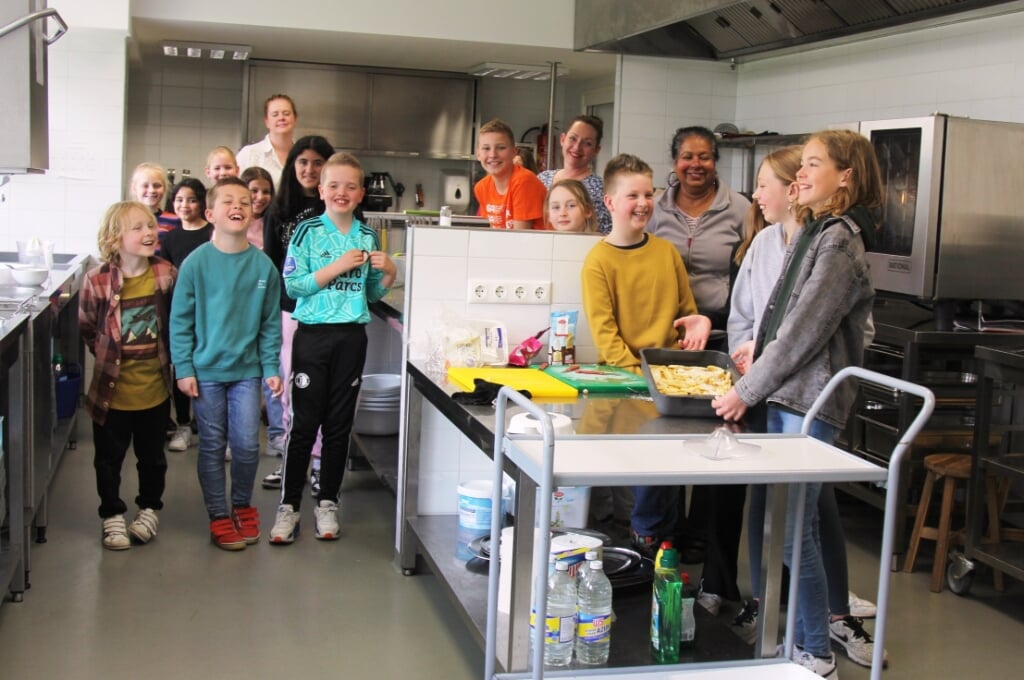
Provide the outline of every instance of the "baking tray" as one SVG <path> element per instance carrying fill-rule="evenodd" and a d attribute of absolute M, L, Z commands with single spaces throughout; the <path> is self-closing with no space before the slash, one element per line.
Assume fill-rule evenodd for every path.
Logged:
<path fill-rule="evenodd" d="M 651 397 L 659 414 L 665 416 L 704 417 L 716 419 L 717 415 L 711 406 L 712 396 L 673 396 L 664 394 L 658 390 L 648 365 L 667 365 L 674 364 L 692 366 L 705 366 L 712 365 L 728 370 L 734 384 L 740 379 L 740 375 L 729 355 L 723 352 L 708 350 L 695 351 L 664 349 L 641 349 L 641 366 L 643 374 L 647 381 Z"/>

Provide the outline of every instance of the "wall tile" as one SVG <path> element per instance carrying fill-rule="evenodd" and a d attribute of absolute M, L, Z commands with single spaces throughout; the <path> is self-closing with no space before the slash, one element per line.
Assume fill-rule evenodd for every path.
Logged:
<path fill-rule="evenodd" d="M 466 256 L 469 252 L 469 242 L 471 234 L 475 233 L 476 229 L 456 228 L 414 228 L 417 253 L 424 255 L 437 255 Z"/>
<path fill-rule="evenodd" d="M 416 295 L 425 299 L 445 300 L 450 299 L 466 299 L 467 263 L 465 258 L 434 256 L 425 255 L 417 258 L 415 265 L 415 281 Z"/>
<path fill-rule="evenodd" d="M 604 237 L 598 234 L 589 234 L 579 235 L 567 234 L 554 237 L 552 256 L 553 260 L 573 260 L 581 263 L 594 245 Z"/>
<path fill-rule="evenodd" d="M 162 108 L 162 123 L 166 126 L 178 126 L 187 128 L 194 134 L 195 130 L 199 128 L 201 124 L 201 109 L 197 106 L 189 106 L 173 104 L 168 104 L 165 97 L 165 102 Z"/>
<path fill-rule="evenodd" d="M 468 254 L 471 259 L 485 257 L 516 259 L 535 259 L 538 253 L 551 253 L 553 234 L 540 232 L 533 233 L 488 229 L 478 229 L 470 232 Z"/>
<path fill-rule="evenodd" d="M 543 280 L 550 279 L 551 275 L 550 248 L 544 249 L 538 248 L 531 259 L 492 258 L 471 258 L 468 267 L 468 276 L 475 278 L 500 279 Z"/>
<path fill-rule="evenodd" d="M 551 301 L 553 306 L 565 304 L 581 304 L 582 299 L 581 286 L 582 261 L 556 261 L 552 262 L 552 276 Z"/>
<path fill-rule="evenodd" d="M 160 103 L 165 106 L 196 108 L 202 106 L 202 99 L 204 91 L 201 87 L 170 86 L 166 86 L 159 89 L 160 95 Z"/>

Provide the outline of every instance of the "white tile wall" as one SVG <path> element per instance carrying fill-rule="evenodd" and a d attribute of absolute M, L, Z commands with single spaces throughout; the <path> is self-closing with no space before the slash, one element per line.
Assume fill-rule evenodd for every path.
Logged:
<path fill-rule="evenodd" d="M 95 239 L 100 218 L 107 205 L 121 198 L 125 88 L 125 31 L 77 26 L 48 48 L 50 169 L 45 175 L 15 176 L 0 191 L 0 249 L 15 250 L 17 240 L 32 237 L 55 240 L 57 252 L 96 252 Z"/>
<path fill-rule="evenodd" d="M 599 239 L 599 235 L 543 233 L 512 233 L 495 229 L 421 228 L 413 229 L 408 258 L 410 265 L 407 282 L 411 292 L 411 304 L 403 319 L 411 359 L 425 359 L 441 324 L 467 318 L 499 320 L 505 324 L 512 342 L 516 343 L 548 326 L 552 310 L 579 310 L 577 332 L 579 361 L 595 362 L 596 352 L 582 310 L 580 272 L 585 256 Z M 490 476 L 490 459 L 433 408 L 425 407 L 422 420 L 419 512 L 423 514 L 450 514 L 457 511 L 457 482 Z M 501 278 L 508 276 L 552 281 L 552 305 L 471 305 L 466 302 L 468 277 Z"/>

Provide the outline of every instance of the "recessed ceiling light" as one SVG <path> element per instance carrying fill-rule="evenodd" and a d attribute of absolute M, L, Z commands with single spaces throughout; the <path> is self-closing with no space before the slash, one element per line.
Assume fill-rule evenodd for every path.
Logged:
<path fill-rule="evenodd" d="M 170 57 L 186 56 L 192 58 L 198 58 L 207 57 L 212 59 L 221 60 L 227 59 L 229 54 L 233 61 L 243 61 L 249 58 L 252 47 L 244 45 L 237 45 L 175 41 L 164 40 L 161 44 L 161 48 L 164 55 Z"/>
<path fill-rule="evenodd" d="M 163 55 L 168 56 L 174 57 L 178 56 L 178 47 L 171 45 L 163 45 Z"/>
<path fill-rule="evenodd" d="M 192 58 L 200 58 L 202 55 L 202 49 L 195 47 L 188 47 L 186 51 L 187 57 Z"/>
<path fill-rule="evenodd" d="M 209 54 L 210 58 L 215 59 L 224 59 L 225 55 L 225 50 L 221 49 L 210 49 Z"/>
<path fill-rule="evenodd" d="M 550 66 L 532 65 L 523 65 L 502 63 L 486 62 L 472 67 L 466 70 L 468 74 L 479 77 L 508 78 L 519 80 L 550 80 Z M 569 74 L 568 69 L 560 63 L 556 65 L 558 77 L 563 77 Z"/>

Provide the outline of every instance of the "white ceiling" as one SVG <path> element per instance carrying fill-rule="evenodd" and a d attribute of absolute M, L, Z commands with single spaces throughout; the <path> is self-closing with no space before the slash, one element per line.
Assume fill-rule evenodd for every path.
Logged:
<path fill-rule="evenodd" d="M 485 61 L 537 65 L 544 65 L 549 61 L 558 61 L 569 68 L 568 80 L 577 81 L 613 75 L 615 70 L 615 56 L 610 54 L 575 52 L 565 49 L 421 38 L 285 28 L 271 28 L 238 24 L 223 24 L 132 18 L 132 33 L 136 48 L 143 56 L 158 53 L 161 40 L 241 44 L 253 46 L 251 58 L 337 64 L 463 72 L 474 65 Z"/>

